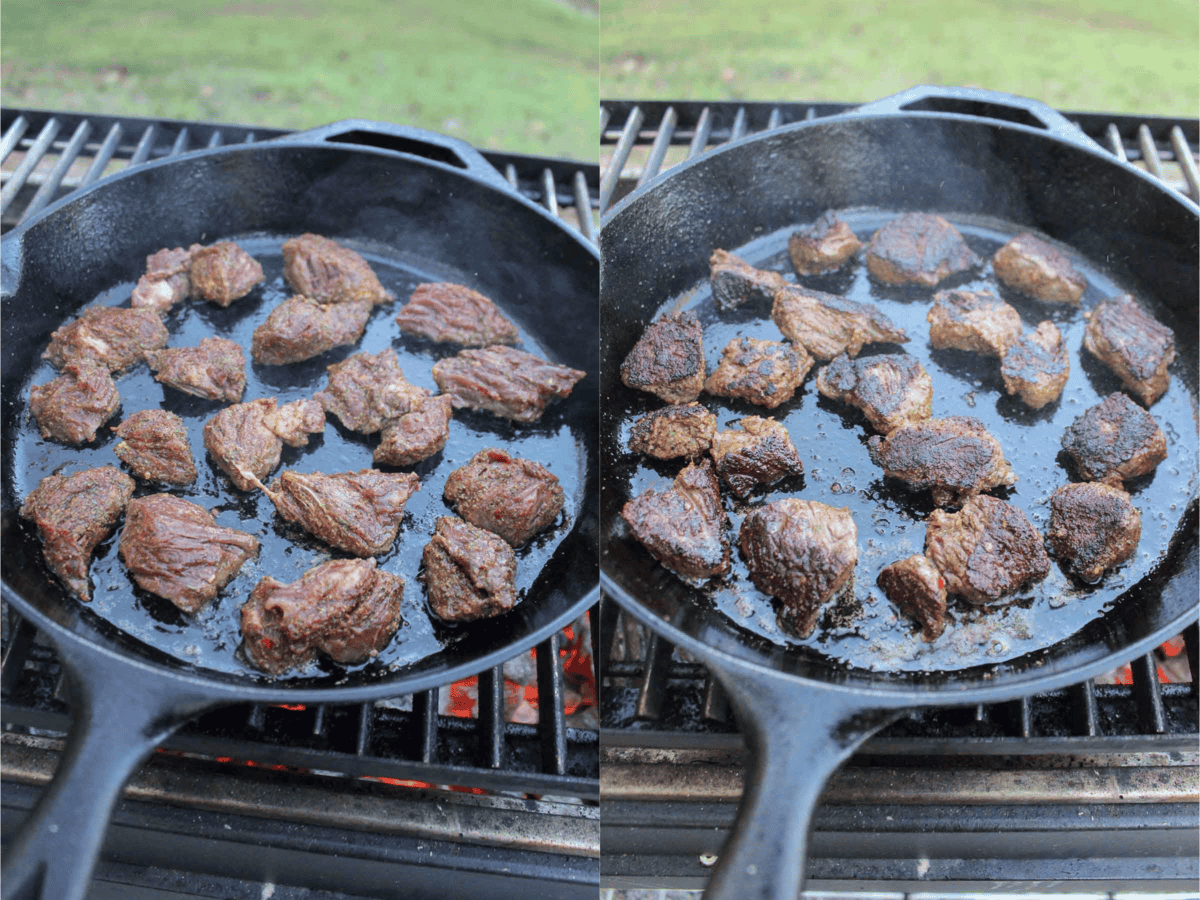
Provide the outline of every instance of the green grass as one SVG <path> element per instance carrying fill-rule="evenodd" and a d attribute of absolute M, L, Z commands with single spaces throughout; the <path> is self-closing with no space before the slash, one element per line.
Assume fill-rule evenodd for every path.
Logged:
<path fill-rule="evenodd" d="M 855 101 L 876 99 L 920 83 L 974 86 L 1034 97 L 1059 108 L 1196 117 L 1200 105 L 1200 9 L 1195 0 L 1003 0 L 941 0 L 935 2 L 864 0 L 814 0 L 790 4 L 774 0 L 604 0 L 601 11 L 601 95 L 607 97 Z"/>
<path fill-rule="evenodd" d="M 455 0 L 451 3 L 344 0 L 340 3 L 198 0 L 169 4 L 156 0 L 4 0 L 0 10 L 0 97 L 5 105 L 301 128 L 353 116 L 412 124 L 464 138 L 478 147 L 595 160 L 598 138 L 596 99 L 597 15 L 554 0 Z"/>

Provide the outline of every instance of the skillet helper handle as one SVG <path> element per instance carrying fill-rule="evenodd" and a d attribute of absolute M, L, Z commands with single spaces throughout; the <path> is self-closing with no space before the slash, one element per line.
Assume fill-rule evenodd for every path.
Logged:
<path fill-rule="evenodd" d="M 100 853 L 110 817 L 125 784 L 141 762 L 182 723 L 214 703 L 201 696 L 181 696 L 177 688 L 164 688 L 153 678 L 124 678 L 114 684 L 110 662 L 59 644 L 60 655 L 67 670 L 72 712 L 72 728 L 54 776 L 6 854 L 1 875 L 5 900 L 83 900 L 88 894 L 93 870 Z"/>
<path fill-rule="evenodd" d="M 803 886 L 812 818 L 829 776 L 870 736 L 900 715 L 899 711 L 871 709 L 868 701 L 844 691 L 817 686 L 807 689 L 777 673 L 758 670 L 750 674 L 717 666 L 713 666 L 736 713 L 750 756 L 742 799 L 735 822 L 704 893 L 705 900 L 795 900 Z"/>
<path fill-rule="evenodd" d="M 956 113 L 1014 123 L 1042 129 L 1052 135 L 1093 151 L 1100 150 L 1108 154 L 1107 150 L 1084 134 L 1082 130 L 1056 110 L 1043 102 L 1011 94 L 977 88 L 919 85 L 907 90 L 858 107 L 855 112 L 869 115 L 921 111 Z"/>
<path fill-rule="evenodd" d="M 364 119 L 347 119 L 275 139 L 281 142 L 319 142 L 370 147 L 417 157 L 467 172 L 484 181 L 510 192 L 515 190 L 502 175 L 471 145 L 463 140 L 412 126 Z"/>

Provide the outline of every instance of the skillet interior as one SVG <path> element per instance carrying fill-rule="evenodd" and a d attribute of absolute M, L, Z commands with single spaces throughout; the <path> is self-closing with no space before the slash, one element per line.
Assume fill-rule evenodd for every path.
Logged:
<path fill-rule="evenodd" d="M 837 683 L 887 688 L 902 684 L 1011 685 L 1088 665 L 1194 612 L 1196 601 L 1196 217 L 1186 204 L 1112 161 L 1025 129 L 1009 129 L 944 116 L 847 119 L 807 125 L 728 147 L 666 176 L 613 213 L 602 229 L 603 397 L 602 568 L 616 596 L 698 652 L 714 649 L 753 663 Z M 1116 577 L 1054 609 L 1068 580 L 1057 569 L 1027 609 L 1009 609 L 999 636 L 988 625 L 958 628 L 930 649 L 909 638 L 903 623 L 886 624 L 888 605 L 872 582 L 879 567 L 921 548 L 925 529 L 902 513 L 929 507 L 880 481 L 861 444 L 867 433 L 861 417 L 817 397 L 810 375 L 800 397 L 781 408 L 809 472 L 798 496 L 853 507 L 861 539 L 856 592 L 867 613 L 799 646 L 780 635 L 765 597 L 733 580 L 719 589 L 693 590 L 665 571 L 629 535 L 618 515 L 625 500 L 654 480 L 672 476 L 678 465 L 645 465 L 624 450 L 628 423 L 658 401 L 621 385 L 615 371 L 647 322 L 669 307 L 696 307 L 705 323 L 710 367 L 726 341 L 738 334 L 773 334 L 766 310 L 716 315 L 707 288 L 707 256 L 715 246 L 734 250 L 755 264 L 791 273 L 785 254 L 787 234 L 829 208 L 842 210 L 862 237 L 902 210 L 939 211 L 960 225 L 975 248 L 987 254 L 1015 231 L 1033 228 L 1070 247 L 1093 283 L 1085 303 L 1129 289 L 1176 331 L 1179 354 L 1170 395 L 1151 410 L 1172 436 L 1172 458 L 1136 487 L 1135 502 L 1143 509 L 1143 559 L 1129 565 L 1143 581 Z M 1115 387 L 1106 371 L 1078 355 L 1082 319 L 1039 313 L 1019 303 L 1027 329 L 1041 318 L 1057 318 L 1072 351 L 1072 379 L 1062 403 L 1038 415 L 1004 398 L 996 361 L 980 365 L 965 354 L 928 350 L 925 317 L 930 292 L 883 292 L 871 286 L 860 266 L 842 283 L 809 283 L 861 299 L 870 294 L 915 338 L 904 349 L 922 359 L 935 381 L 934 415 L 970 413 L 986 420 L 1022 476 L 1012 497 L 1041 526 L 1046 521 L 1045 497 L 1068 477 L 1055 459 L 1063 426 Z M 733 402 L 718 410 L 719 425 L 759 409 Z M 751 502 L 784 496 L 793 484 Z M 727 503 L 736 530 L 739 507 Z M 961 398 L 974 391 L 974 409 Z"/>
<path fill-rule="evenodd" d="M 158 165 L 99 186 L 26 230 L 19 255 L 6 237 L 5 267 L 20 265 L 20 289 L 4 299 L 4 476 L 3 553 L 6 586 L 44 615 L 86 639 L 151 662 L 225 683 L 310 688 L 441 681 L 456 667 L 475 665 L 533 643 L 587 607 L 595 592 L 596 378 L 596 257 L 556 221 L 467 177 L 385 155 L 339 147 L 240 147 Z M 264 547 L 207 611 L 191 619 L 133 586 L 116 556 L 117 535 L 105 542 L 93 567 L 94 601 L 87 607 L 69 598 L 45 572 L 35 531 L 15 514 L 22 498 L 49 472 L 117 462 L 110 431 L 82 451 L 42 440 L 24 410 L 29 386 L 55 374 L 38 358 L 52 330 L 90 303 L 125 303 L 148 254 L 163 247 L 235 238 L 263 263 L 268 282 L 226 310 L 193 300 L 167 318 L 171 346 L 193 345 L 210 333 L 230 337 L 248 348 L 251 331 L 290 290 L 283 281 L 280 247 L 284 239 L 308 230 L 346 241 L 366 256 L 398 302 L 376 309 L 361 343 L 294 366 L 247 366 L 247 399 L 273 395 L 286 402 L 324 387 L 327 365 L 358 351 L 395 347 L 409 380 L 436 391 L 429 369 L 435 360 L 458 349 L 401 336 L 391 316 L 421 280 L 456 280 L 492 295 L 521 328 L 524 349 L 592 373 L 536 424 L 520 425 L 480 413 L 456 412 L 446 450 L 415 467 L 423 484 L 408 504 L 397 547 L 379 563 L 405 578 L 404 626 L 377 660 L 353 670 L 319 664 L 283 680 L 264 679 L 239 660 L 237 610 L 253 585 L 266 573 L 288 582 L 329 555 L 321 543 L 280 522 L 266 497 L 236 492 L 205 456 L 200 431 L 221 404 L 189 397 L 155 383 L 144 365 L 118 380 L 124 415 L 160 404 L 185 418 L 201 476 L 194 487 L 172 491 L 218 511 L 218 522 L 256 533 Z M 525 597 L 512 612 L 496 620 L 454 628 L 430 621 L 416 573 L 436 516 L 448 514 L 440 493 L 448 473 L 488 445 L 542 461 L 561 479 L 567 497 L 566 514 L 559 526 L 518 553 L 518 585 Z M 282 467 L 331 472 L 368 468 L 377 440 L 346 431 L 331 417 L 325 434 L 301 450 L 286 448 Z"/>

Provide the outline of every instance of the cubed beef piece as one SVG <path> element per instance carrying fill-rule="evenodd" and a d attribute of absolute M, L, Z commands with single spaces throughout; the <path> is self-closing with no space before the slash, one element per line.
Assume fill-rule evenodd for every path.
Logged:
<path fill-rule="evenodd" d="M 950 277 L 964 274 L 982 265 L 983 261 L 969 248 L 956 228 L 944 218 L 932 214 L 910 213 L 901 216 L 880 228 L 871 239 L 867 253 L 867 267 L 872 276 L 883 283 L 895 285 L 917 285 L 931 287 Z"/>
<path fill-rule="evenodd" d="M 998 279 L 1007 286 L 1043 303 L 1079 306 L 1087 283 L 1083 275 L 1079 273 L 1066 255 L 1046 242 L 1029 233 L 1023 233 L 1014 237 L 998 250 L 993 257 L 993 269 Z"/>
<path fill-rule="evenodd" d="M 1080 477 L 1087 481 L 1097 481 L 1120 487 L 1122 482 L 1152 472 L 1167 456 L 1166 438 L 1154 417 L 1121 392 L 1114 392 L 1099 404 L 1087 410 L 1066 429 L 1062 439 L 1062 445 Z"/>
<path fill-rule="evenodd" d="M 434 534 L 423 552 L 423 575 L 431 611 L 440 619 L 450 622 L 466 622 L 499 615 L 513 608 L 519 599 L 515 589 L 516 559 L 512 548 L 497 535 L 454 517 L 441 517 L 436 521 Z"/>
<path fill-rule="evenodd" d="M 569 396 L 575 384 L 587 374 L 582 371 L 551 363 L 531 354 L 505 346 L 493 346 L 484 348 L 462 350 L 454 357 L 440 360 L 433 365 L 432 374 L 441 391 L 450 395 L 455 408 L 479 409 L 520 422 L 539 421 L 549 402 Z"/>
<path fill-rule="evenodd" d="M 182 485 L 192 484 L 198 476 L 183 420 L 176 414 L 163 410 L 142 410 L 131 415 L 112 430 L 123 439 L 113 448 L 116 455 L 143 481 Z"/>
<path fill-rule="evenodd" d="M 737 428 L 715 433 L 710 449 L 718 473 L 732 492 L 740 498 L 747 496 L 755 489 L 770 486 L 785 478 L 801 475 L 804 471 L 802 460 L 785 426 L 776 420 L 749 415 L 736 422 Z"/>
<path fill-rule="evenodd" d="M 365 302 L 377 304 L 396 299 L 382 285 L 366 260 L 357 252 L 341 246 L 331 239 L 311 233 L 307 233 L 283 243 L 284 276 L 296 293 L 324 303 Z"/>
<path fill-rule="evenodd" d="M 842 297 L 794 285 L 788 285 L 776 292 L 771 314 L 773 321 L 787 338 L 806 350 L 815 359 L 827 362 L 843 352 L 854 358 L 869 343 L 903 343 L 909 341 L 907 334 L 874 306 L 849 300 Z"/>
<path fill-rule="evenodd" d="M 775 291 L 786 282 L 778 272 L 760 270 L 751 266 L 739 257 L 722 249 L 715 249 L 710 257 L 710 284 L 714 301 L 720 310 L 730 310 L 747 303 L 768 304 L 772 302 Z"/>
<path fill-rule="evenodd" d="M 490 448 L 477 452 L 467 464 L 452 472 L 445 483 L 444 497 L 462 519 L 498 535 L 515 548 L 523 545 L 539 532 L 549 528 L 558 518 L 563 509 L 564 495 L 558 479 L 540 463 L 511 456 L 503 450 Z"/>
<path fill-rule="evenodd" d="M 629 450 L 662 459 L 668 459 L 681 457 L 694 458 L 707 453 L 716 430 L 716 416 L 697 401 L 688 404 L 668 406 L 651 412 L 634 422 L 630 431 Z"/>
<path fill-rule="evenodd" d="M 791 236 L 788 245 L 789 257 L 797 273 L 801 275 L 814 275 L 838 269 L 854 258 L 863 245 L 846 223 L 836 217 L 832 211 L 828 211 L 818 218 L 814 224 L 800 229 Z"/>
<path fill-rule="evenodd" d="M 976 352 L 989 356 L 1002 357 L 1009 346 L 1022 335 L 1022 321 L 1016 309 L 987 291 L 950 290 L 934 294 L 934 303 L 927 314 L 927 320 L 930 324 L 930 345 L 936 349 L 957 349 Z"/>
<path fill-rule="evenodd" d="M 207 399 L 234 402 L 241 401 L 246 384 L 245 358 L 241 347 L 234 341 L 216 337 L 201 339 L 200 346 L 169 348 L 147 352 L 146 359 L 157 381 L 182 392 Z"/>
<path fill-rule="evenodd" d="M 931 379 L 919 361 L 905 354 L 887 354 L 855 359 L 841 355 L 818 371 L 816 382 L 818 391 L 827 398 L 849 404 L 862 411 L 872 428 L 885 435 L 905 423 L 922 421 L 931 417 L 933 390 Z"/>
<path fill-rule="evenodd" d="M 1004 356 L 1001 371 L 1006 391 L 1018 397 L 1030 408 L 1039 409 L 1059 399 L 1070 376 L 1069 354 L 1063 338 L 1058 328 L 1051 321 L 1043 321 L 1032 334 L 1024 335 L 1010 346 Z"/>
<path fill-rule="evenodd" d="M 224 307 L 245 296 L 257 285 L 265 280 L 261 265 L 238 245 L 228 240 L 195 250 L 191 255 L 189 270 L 192 292 L 197 296 Z"/>
<path fill-rule="evenodd" d="M 120 404 L 120 397 L 115 384 L 106 368 L 86 362 L 65 364 L 62 374 L 49 382 L 31 389 L 29 407 L 43 437 L 71 444 L 79 444 L 93 441 L 100 426 L 115 414 Z"/>
<path fill-rule="evenodd" d="M 917 554 L 891 564 L 883 569 L 877 579 L 877 583 L 887 596 L 903 613 L 921 626 L 922 637 L 927 641 L 933 641 L 943 633 L 945 626 L 947 595 L 945 579 L 925 556 Z"/>
<path fill-rule="evenodd" d="M 1147 407 L 1153 404 L 1166 392 L 1170 379 L 1168 368 L 1176 355 L 1173 331 L 1142 311 L 1129 294 L 1116 299 L 1104 301 L 1086 315 L 1087 321 L 1083 346 L 1114 372 L 1125 388 Z"/>
<path fill-rule="evenodd" d="M 297 296 L 288 299 L 273 309 L 264 322 L 253 331 L 251 354 L 256 363 L 268 365 L 282 365 L 308 360 L 336 347 L 353 344 L 362 337 L 372 308 L 368 302 L 357 302 L 324 305 L 305 297 Z"/>
<path fill-rule="evenodd" d="M 1141 533 L 1141 517 L 1129 494 L 1117 487 L 1101 483 L 1074 483 L 1061 486 L 1051 497 L 1051 513 L 1048 537 L 1051 547 L 1058 558 L 1068 563 L 1070 573 L 1085 582 L 1094 583 L 1109 570 L 1132 558 L 1137 548 Z"/>
<path fill-rule="evenodd" d="M 43 356 L 60 370 L 72 362 L 84 362 L 102 366 L 115 373 L 122 372 L 142 361 L 147 351 L 156 350 L 167 345 L 169 335 L 158 315 L 149 310 L 112 307 L 89 307 L 77 318 L 53 332 L 50 344 Z"/>
<path fill-rule="evenodd" d="M 409 412 L 395 419 L 388 420 L 383 426 L 380 444 L 374 449 L 373 462 L 401 466 L 415 464 L 440 452 L 447 442 L 452 414 L 452 400 L 447 394 L 439 394 L 422 401 Z"/>
<path fill-rule="evenodd" d="M 739 398 L 751 403 L 773 409 L 792 398 L 812 365 L 812 360 L 802 347 L 788 342 L 776 342 L 744 337 L 735 339 L 724 348 L 721 361 L 705 383 L 705 391 L 713 395 Z"/>
<path fill-rule="evenodd" d="M 705 364 L 701 324 L 690 312 L 678 315 L 662 317 L 648 326 L 621 365 L 620 372 L 622 382 L 632 388 L 652 393 L 669 403 L 687 403 L 696 399 L 704 386 Z"/>
<path fill-rule="evenodd" d="M 325 390 L 316 393 L 314 397 L 328 413 L 337 417 L 346 428 L 366 434 L 377 433 L 388 422 L 416 409 L 430 396 L 429 391 L 410 383 L 405 377 L 394 349 L 388 348 L 376 355 L 360 352 L 328 367 L 329 383 Z"/>
<path fill-rule="evenodd" d="M 516 344 L 520 338 L 517 328 L 500 310 L 490 298 L 464 285 L 446 282 L 421 284 L 414 291 L 409 301 L 395 317 L 401 331 L 434 341 L 481 347 L 496 344 Z"/>

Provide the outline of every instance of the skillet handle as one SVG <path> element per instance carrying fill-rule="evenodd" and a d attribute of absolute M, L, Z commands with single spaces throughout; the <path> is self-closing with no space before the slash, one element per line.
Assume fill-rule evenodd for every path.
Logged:
<path fill-rule="evenodd" d="M 918 111 L 940 112 L 964 114 L 987 119 L 994 119 L 1042 129 L 1052 135 L 1093 151 L 1098 150 L 1108 153 L 1102 146 L 1085 135 L 1081 129 L 1056 110 L 1043 102 L 1011 94 L 977 88 L 919 85 L 907 90 L 858 107 L 854 112 L 872 115 Z"/>
<path fill-rule="evenodd" d="M 363 146 L 386 150 L 423 159 L 468 172 L 478 178 L 511 193 L 515 190 L 501 174 L 470 144 L 462 140 L 416 127 L 386 122 L 362 119 L 347 119 L 275 139 L 280 142 L 310 143 L 315 142 Z"/>
<path fill-rule="evenodd" d="M 868 700 L 840 690 L 818 685 L 798 687 L 795 681 L 777 673 L 758 670 L 750 674 L 710 663 L 726 691 L 744 735 L 751 760 L 746 773 L 744 795 L 733 827 L 704 893 L 705 900 L 795 900 L 803 886 L 812 818 L 828 777 L 872 734 L 899 716 L 900 711 L 873 708 Z"/>
<path fill-rule="evenodd" d="M 56 642 L 68 676 L 73 725 L 55 775 L 6 854 L 1 878 L 6 900 L 83 900 L 88 893 L 92 872 L 101 850 L 108 821 L 124 785 L 140 763 L 177 727 L 215 702 L 210 698 L 186 695 L 154 678 L 123 677 L 114 684 L 112 662 Z"/>

